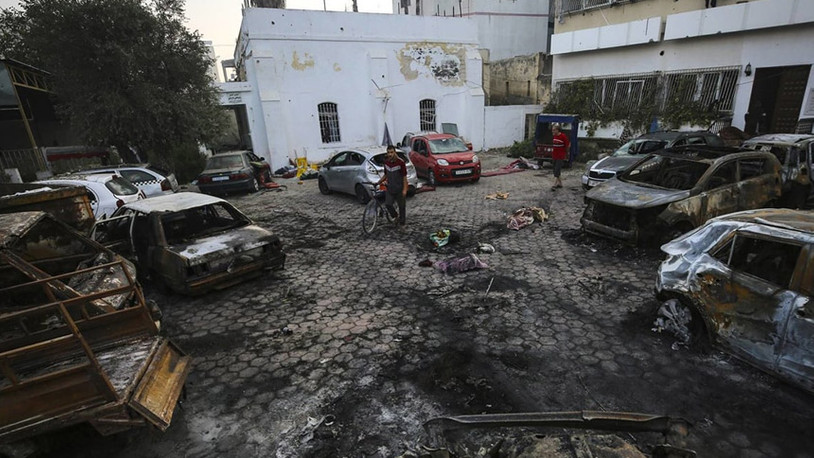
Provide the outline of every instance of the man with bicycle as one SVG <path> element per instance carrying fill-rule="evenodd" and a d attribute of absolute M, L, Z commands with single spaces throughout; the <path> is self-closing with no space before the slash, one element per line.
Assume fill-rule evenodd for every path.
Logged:
<path fill-rule="evenodd" d="M 385 193 L 385 206 L 390 215 L 398 221 L 398 225 L 403 226 L 406 222 L 406 195 L 408 190 L 407 171 L 405 162 L 396 154 L 396 148 L 392 145 L 388 145 L 384 166 L 385 174 L 376 184 L 387 183 L 387 189 Z M 398 203 L 399 210 L 397 214 L 394 206 L 394 200 Z"/>

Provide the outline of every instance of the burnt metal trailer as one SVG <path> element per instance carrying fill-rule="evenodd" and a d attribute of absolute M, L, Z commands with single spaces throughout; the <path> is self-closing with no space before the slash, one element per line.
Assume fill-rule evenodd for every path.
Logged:
<path fill-rule="evenodd" d="M 90 422 L 101 434 L 110 434 L 134 427 L 151 424 L 164 431 L 168 427 L 190 367 L 190 358 L 166 338 L 159 336 L 154 312 L 150 310 L 135 279 L 135 268 L 128 262 L 41 211 L 0 215 L 0 407 L 0 442 L 11 441 L 82 422 Z"/>
<path fill-rule="evenodd" d="M 81 186 L 66 186 L 48 185 L 33 183 L 0 183 L 0 214 L 30 211 L 44 211 L 83 233 L 89 233 L 95 221 L 88 190 Z"/>

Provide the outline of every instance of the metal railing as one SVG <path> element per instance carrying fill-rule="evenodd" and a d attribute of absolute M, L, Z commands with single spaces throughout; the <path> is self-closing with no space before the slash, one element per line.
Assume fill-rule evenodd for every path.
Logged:
<path fill-rule="evenodd" d="M 18 169 L 21 175 L 25 178 L 31 179 L 36 177 L 36 173 L 47 170 L 42 154 L 38 149 L 17 149 L 13 150 L 0 150 L 0 169 L 4 172 L 8 169 Z M 5 181 L 6 177 L 6 173 L 0 173 L 0 181 Z"/>
<path fill-rule="evenodd" d="M 564 13 L 570 13 L 583 11 L 623 3 L 630 0 L 559 0 L 559 12 Z"/>

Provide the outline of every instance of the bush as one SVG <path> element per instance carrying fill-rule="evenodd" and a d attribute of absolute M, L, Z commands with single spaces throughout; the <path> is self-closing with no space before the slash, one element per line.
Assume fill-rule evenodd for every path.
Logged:
<path fill-rule="evenodd" d="M 520 142 L 515 141 L 509 149 L 508 154 L 509 157 L 516 158 L 520 157 L 531 158 L 534 156 L 534 150 L 533 143 L 532 139 L 526 139 Z"/>
<path fill-rule="evenodd" d="M 179 184 L 185 184 L 190 182 L 196 178 L 204 168 L 206 164 L 206 157 L 201 153 L 197 147 L 177 147 L 164 156 L 151 155 L 150 160 L 156 165 L 166 168 L 174 173 Z"/>

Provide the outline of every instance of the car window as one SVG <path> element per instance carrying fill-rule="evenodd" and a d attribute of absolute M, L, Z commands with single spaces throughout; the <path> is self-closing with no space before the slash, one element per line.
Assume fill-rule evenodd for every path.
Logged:
<path fill-rule="evenodd" d="M 105 187 L 109 190 L 115 195 L 120 196 L 127 196 L 136 194 L 140 191 L 132 184 L 123 178 L 118 176 L 115 176 L 110 180 L 105 183 Z"/>
<path fill-rule="evenodd" d="M 243 159 L 243 155 L 231 155 L 217 156 L 217 155 L 209 158 L 207 162 L 206 169 L 238 169 L 244 167 Z"/>
<path fill-rule="evenodd" d="M 714 256 L 720 260 L 725 257 L 722 253 L 731 253 L 725 263 L 733 270 L 754 276 L 782 288 L 788 288 L 798 259 L 801 251 L 801 246 L 782 241 L 763 239 L 739 233 L 728 243 L 717 252 L 722 256 Z"/>
<path fill-rule="evenodd" d="M 680 139 L 676 141 L 675 141 L 672 146 L 675 147 L 679 146 L 683 146 L 687 144 L 687 140 L 685 139 Z"/>
<path fill-rule="evenodd" d="M 151 181 L 156 181 L 156 178 L 154 176 L 142 171 L 136 170 L 121 170 L 120 172 L 123 177 L 128 181 L 132 183 L 141 183 Z"/>
<path fill-rule="evenodd" d="M 261 162 L 262 160 L 260 157 L 251 152 L 247 152 L 249 153 L 246 153 L 249 160 L 249 161 L 254 162 Z"/>
<path fill-rule="evenodd" d="M 95 203 L 99 200 L 98 199 L 96 195 L 91 189 L 87 188 L 86 189 L 88 198 L 91 204 Z"/>
<path fill-rule="evenodd" d="M 342 152 L 335 156 L 331 161 L 331 165 L 338 166 L 344 166 L 349 164 L 350 154 L 350 152 Z"/>
<path fill-rule="evenodd" d="M 706 189 L 710 190 L 730 185 L 736 182 L 736 171 L 737 161 L 730 161 L 719 166 L 709 178 L 706 187 Z"/>
<path fill-rule="evenodd" d="M 364 158 L 361 154 L 354 152 L 352 152 L 349 157 L 347 166 L 348 165 L 360 165 L 364 162 Z"/>
<path fill-rule="evenodd" d="M 162 214 L 160 220 L 167 243 L 171 245 L 187 242 L 205 236 L 249 224 L 250 221 L 227 203 L 220 202 L 215 204 L 187 209 L 181 211 Z"/>
<path fill-rule="evenodd" d="M 759 176 L 760 176 L 766 173 L 766 158 L 749 158 L 739 160 L 740 168 L 740 180 L 745 180 Z"/>
<path fill-rule="evenodd" d="M 446 138 L 433 140 L 429 140 L 431 151 L 435 154 L 442 154 L 468 151 L 467 147 L 461 139 L 457 137 Z"/>
<path fill-rule="evenodd" d="M 692 145 L 697 144 L 706 144 L 706 142 L 705 138 L 701 136 L 696 136 L 698 137 L 689 137 L 686 143 Z"/>
<path fill-rule="evenodd" d="M 371 158 L 371 160 L 375 165 L 379 166 L 383 166 L 386 159 L 386 153 L 382 153 L 376 155 Z M 397 154 L 400 159 L 405 162 L 405 164 L 409 163 L 407 156 L 401 151 L 397 150 Z"/>
<path fill-rule="evenodd" d="M 693 188 L 709 167 L 706 163 L 679 158 L 659 155 L 653 155 L 626 172 L 620 177 L 624 181 L 629 181 L 649 186 L 669 189 L 686 190 Z"/>
<path fill-rule="evenodd" d="M 427 151 L 426 144 L 423 140 L 419 139 L 415 140 L 414 140 L 412 149 L 417 152 L 422 153 L 420 152 L 425 152 Z"/>

